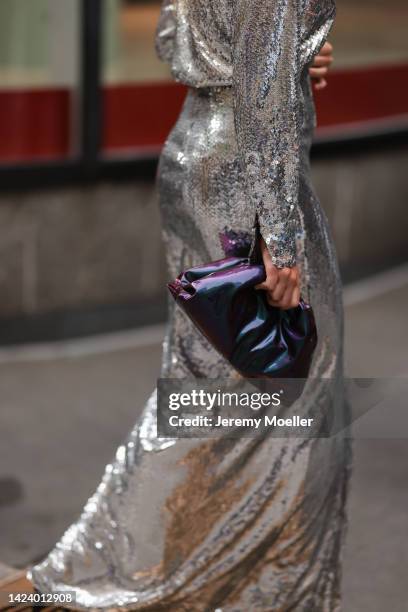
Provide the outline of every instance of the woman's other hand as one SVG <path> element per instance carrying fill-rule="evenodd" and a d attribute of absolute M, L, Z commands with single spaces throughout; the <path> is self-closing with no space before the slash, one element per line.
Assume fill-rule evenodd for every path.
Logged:
<path fill-rule="evenodd" d="M 313 63 L 310 68 L 309 71 L 311 78 L 315 81 L 314 88 L 318 90 L 324 89 L 327 85 L 326 77 L 330 67 L 333 61 L 333 47 L 330 43 L 326 41 L 320 51 L 315 57 Z"/>
<path fill-rule="evenodd" d="M 267 300 L 270 305 L 284 309 L 284 310 L 298 306 L 300 298 L 300 282 L 299 271 L 297 266 L 290 268 L 278 268 L 273 264 L 267 246 L 262 238 L 260 242 L 262 255 L 266 273 L 266 278 L 264 282 L 256 286 L 256 289 L 265 290 L 267 294 Z"/>

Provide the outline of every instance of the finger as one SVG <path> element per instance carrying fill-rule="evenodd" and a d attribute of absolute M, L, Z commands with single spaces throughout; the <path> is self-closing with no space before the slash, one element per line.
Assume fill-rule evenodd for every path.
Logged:
<path fill-rule="evenodd" d="M 266 278 L 264 282 L 260 284 L 259 288 L 268 290 L 272 290 L 275 286 L 278 279 L 278 272 L 276 266 L 273 264 L 270 252 L 264 240 L 262 238 L 260 242 L 263 263 L 265 268 Z"/>
<path fill-rule="evenodd" d="M 274 287 L 274 283 L 271 282 L 271 277 L 273 277 L 273 266 L 271 257 L 265 242 L 261 236 L 259 243 L 264 266 L 265 270 L 265 275 L 266 277 L 264 281 L 255 286 L 255 289 L 260 290 L 268 290 Z"/>
<path fill-rule="evenodd" d="M 268 292 L 267 298 L 270 305 L 276 307 L 283 308 L 290 308 L 293 301 L 293 297 L 295 294 L 295 298 L 300 295 L 299 282 L 299 271 L 296 265 L 295 267 L 281 271 L 280 285 L 278 281 L 277 288 L 272 292 Z"/>
<path fill-rule="evenodd" d="M 277 269 L 274 265 L 270 263 L 265 266 L 266 279 L 261 283 L 255 286 L 256 289 L 271 291 L 274 289 L 278 281 L 278 273 Z"/>
<path fill-rule="evenodd" d="M 271 298 L 276 302 L 280 303 L 283 297 L 285 292 L 286 286 L 283 282 L 278 282 L 278 283 L 274 289 L 274 290 L 270 292 Z"/>
<path fill-rule="evenodd" d="M 275 301 L 272 296 L 270 292 L 267 292 L 266 294 L 266 298 L 269 305 L 274 307 L 279 308 L 279 302 Z"/>
<path fill-rule="evenodd" d="M 298 285 L 298 273 L 296 268 L 294 268 L 290 270 L 290 272 L 286 288 L 286 291 L 289 291 L 291 294 Z"/>
<path fill-rule="evenodd" d="M 272 278 L 267 278 L 265 281 L 255 286 L 255 289 L 259 290 L 272 291 L 275 289 L 277 280 L 274 281 Z"/>
<path fill-rule="evenodd" d="M 291 273 L 291 278 L 296 282 L 294 283 L 299 284 L 299 279 L 300 277 L 299 270 L 298 266 L 294 266 L 294 267 L 290 269 Z"/>
<path fill-rule="evenodd" d="M 326 41 L 322 47 L 319 52 L 319 54 L 327 55 L 331 55 L 333 51 L 333 45 L 328 41 Z"/>
<path fill-rule="evenodd" d="M 315 91 L 316 90 L 320 90 L 324 89 L 327 85 L 327 80 L 324 78 L 320 78 L 322 79 L 318 79 L 314 86 Z"/>
<path fill-rule="evenodd" d="M 265 283 L 261 283 L 256 287 L 258 288 L 266 290 L 266 298 L 269 304 L 273 306 L 280 306 L 280 302 L 285 293 L 289 291 L 289 295 L 292 295 L 294 289 L 299 286 L 299 270 L 297 266 L 290 268 L 285 268 L 279 269 L 273 266 L 273 274 L 272 279 L 273 283 L 271 285 L 271 279 L 266 279 Z"/>
<path fill-rule="evenodd" d="M 271 273 L 267 275 L 266 280 L 261 283 L 255 286 L 255 289 L 257 289 L 269 291 L 273 291 L 275 288 L 277 284 L 278 280 L 278 275 L 276 270 Z"/>
<path fill-rule="evenodd" d="M 298 306 L 300 301 L 300 290 L 297 286 L 291 293 L 290 291 L 280 300 L 275 300 L 271 297 L 270 293 L 267 293 L 267 300 L 270 305 L 277 308 L 286 309 L 294 308 Z"/>
<path fill-rule="evenodd" d="M 285 310 L 295 308 L 299 305 L 300 297 L 300 291 L 299 287 L 295 287 L 295 289 L 291 291 L 286 292 L 281 304 L 281 308 Z"/>
<path fill-rule="evenodd" d="M 294 291 L 292 295 L 292 298 L 291 307 L 295 307 L 299 306 L 300 300 L 300 288 L 301 287 L 297 286 Z"/>
<path fill-rule="evenodd" d="M 291 307 L 292 299 L 294 292 L 298 286 L 298 278 L 296 273 L 292 273 L 290 277 L 288 283 L 282 296 L 280 300 L 280 308 L 286 309 Z"/>
<path fill-rule="evenodd" d="M 331 56 L 321 55 L 317 55 L 314 60 L 312 65 L 313 67 L 317 67 L 330 66 L 331 65 L 333 61 L 333 57 Z"/>
<path fill-rule="evenodd" d="M 288 310 L 291 308 L 290 303 L 290 293 L 289 296 L 285 296 L 281 301 L 279 305 L 279 308 L 283 310 Z"/>
<path fill-rule="evenodd" d="M 313 67 L 309 69 L 310 74 L 312 78 L 320 78 L 325 76 L 326 75 L 327 75 L 329 69 L 327 67 L 315 68 L 314 69 Z"/>
<path fill-rule="evenodd" d="M 275 287 L 271 293 L 272 299 L 279 302 L 282 298 L 287 288 L 291 281 L 291 270 L 288 268 L 284 268 L 279 271 L 279 275 L 278 280 Z"/>

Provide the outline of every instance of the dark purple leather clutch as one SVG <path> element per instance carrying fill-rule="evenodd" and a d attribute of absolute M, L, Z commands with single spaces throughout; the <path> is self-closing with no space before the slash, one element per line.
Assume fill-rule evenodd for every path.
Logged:
<path fill-rule="evenodd" d="M 307 377 L 317 340 L 317 332 L 312 308 L 302 300 L 298 307 L 288 310 L 283 310 L 268 305 L 264 290 L 256 290 L 254 286 L 265 280 L 265 271 L 263 265 L 251 263 L 248 257 L 231 257 L 189 269 L 172 282 L 168 283 L 168 287 L 177 303 L 212 344 L 231 364 L 243 377 L 303 378 Z"/>

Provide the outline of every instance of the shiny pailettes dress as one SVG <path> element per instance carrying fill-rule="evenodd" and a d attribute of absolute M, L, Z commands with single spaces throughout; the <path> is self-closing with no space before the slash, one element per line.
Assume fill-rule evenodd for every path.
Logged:
<path fill-rule="evenodd" d="M 289 438 L 185 440 L 159 439 L 156 435 L 156 395 L 154 391 L 140 419 L 117 453 L 77 522 L 72 525 L 44 561 L 32 568 L 30 575 L 39 591 L 76 591 L 76 608 L 185 612 L 332 612 L 340 610 L 340 559 L 346 521 L 344 511 L 350 461 L 349 445 L 345 437 L 302 439 Z M 310 182 L 309 151 L 315 118 L 307 66 L 326 39 L 336 11 L 332 0 L 164 0 L 155 43 L 160 57 L 170 64 L 175 79 L 190 86 L 180 116 L 163 149 L 157 176 L 170 278 L 185 268 L 247 250 L 256 218 L 277 266 L 300 265 L 303 295 L 314 307 L 319 337 L 310 377 L 302 396 L 303 415 L 308 406 L 331 410 L 341 424 L 347 413 L 343 389 L 342 354 L 342 305 L 337 263 L 325 217 Z M 172 303 L 164 350 L 161 377 L 230 377 L 231 369 Z"/>

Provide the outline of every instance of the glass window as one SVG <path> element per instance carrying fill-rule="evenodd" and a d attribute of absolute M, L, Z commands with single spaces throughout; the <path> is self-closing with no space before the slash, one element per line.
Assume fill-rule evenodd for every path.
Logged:
<path fill-rule="evenodd" d="M 382 121 L 399 122 L 408 112 L 407 93 L 401 95 L 402 84 L 408 82 L 408 38 L 405 33 L 408 20 L 408 5 L 406 0 L 339 0 L 336 23 L 330 37 L 335 47 L 335 61 L 327 88 L 316 95 L 320 136 L 331 136 L 350 128 L 375 130 Z M 105 154 L 124 155 L 158 150 L 177 117 L 185 92 L 184 88 L 172 81 L 168 67 L 155 57 L 154 36 L 161 2 L 157 0 L 104 0 L 104 62 L 103 66 L 104 116 L 103 148 Z"/>
<path fill-rule="evenodd" d="M 84 0 L 0 0 L 0 164 L 28 163 L 32 161 L 69 159 L 80 153 L 79 133 L 81 8 Z M 160 0 L 102 0 L 102 77 L 101 90 L 103 107 L 102 156 L 127 156 L 157 154 L 166 136 L 177 118 L 185 93 L 185 87 L 172 81 L 169 67 L 156 57 L 154 45 L 155 32 L 161 4 Z M 335 61 L 328 87 L 316 95 L 320 130 L 364 123 L 373 126 L 375 121 L 402 121 L 408 115 L 408 39 L 406 35 L 408 4 L 402 0 L 338 0 L 338 14 L 331 38 L 335 46 Z"/>
<path fill-rule="evenodd" d="M 104 126 L 103 131 L 103 148 L 106 155 L 118 154 L 123 155 L 139 152 L 146 155 L 150 152 L 157 153 L 170 129 L 177 117 L 186 89 L 171 80 L 169 67 L 156 57 L 154 45 L 155 31 L 161 4 L 160 0 L 104 0 L 103 89 Z"/>
<path fill-rule="evenodd" d="M 408 110 L 408 39 L 406 32 L 408 21 L 408 3 L 404 0 L 338 0 L 336 22 L 330 37 L 334 47 L 335 62 L 329 80 L 329 86 L 316 96 L 319 134 L 330 138 L 339 132 L 368 133 L 406 126 Z"/>
<path fill-rule="evenodd" d="M 120 83 L 133 83 L 167 81 L 170 77 L 169 68 L 155 56 L 154 41 L 156 24 L 159 16 L 161 1 L 157 0 L 104 0 L 104 15 L 103 80 L 106 85 L 112 85 Z"/>
<path fill-rule="evenodd" d="M 408 4 L 406 0 L 337 0 L 337 15 L 331 38 L 336 48 L 336 66 L 340 68 L 370 66 L 408 62 L 408 39 L 407 35 L 408 15 Z"/>
<path fill-rule="evenodd" d="M 79 0 L 1 0 L 0 5 L 0 163 L 14 163 L 43 159 L 66 158 L 74 153 L 76 140 L 73 128 L 75 116 L 75 95 L 78 83 Z"/>

